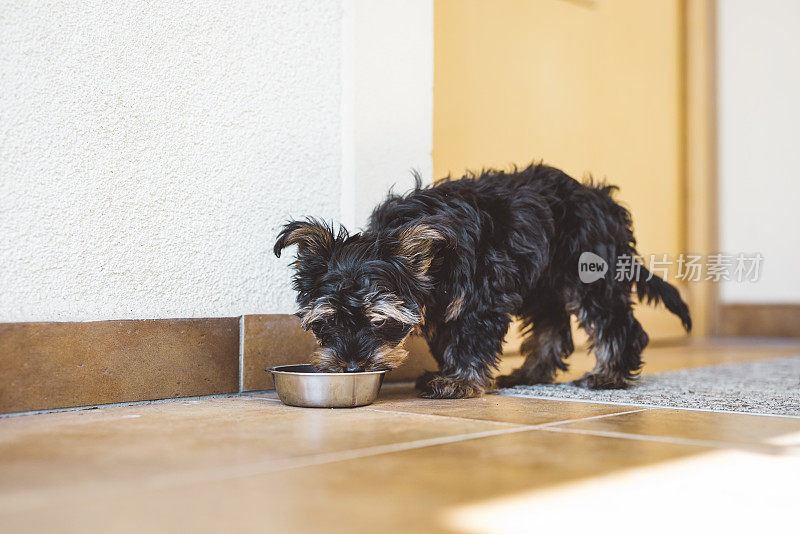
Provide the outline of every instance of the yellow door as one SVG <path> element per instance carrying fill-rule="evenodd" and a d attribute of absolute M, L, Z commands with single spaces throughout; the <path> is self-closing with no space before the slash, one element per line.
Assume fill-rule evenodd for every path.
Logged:
<path fill-rule="evenodd" d="M 434 19 L 434 174 L 438 177 L 484 167 L 505 167 L 541 159 L 579 179 L 590 174 L 621 187 L 617 198 L 630 208 L 641 254 L 677 254 L 683 251 L 682 144 L 682 66 L 681 1 L 673 0 L 436 0 Z M 683 336 L 679 321 L 665 310 L 640 306 L 636 313 L 653 339 Z"/>

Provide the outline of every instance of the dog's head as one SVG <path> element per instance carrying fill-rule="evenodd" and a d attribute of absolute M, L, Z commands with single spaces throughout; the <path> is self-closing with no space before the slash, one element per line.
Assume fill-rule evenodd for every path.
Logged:
<path fill-rule="evenodd" d="M 422 222 L 410 224 L 386 235 L 375 233 L 349 235 L 342 227 L 336 234 L 330 225 L 311 219 L 287 223 L 278 236 L 274 249 L 277 256 L 289 245 L 298 245 L 293 283 L 300 309 L 298 315 L 304 328 L 313 332 L 320 344 L 311 361 L 320 371 L 349 372 L 393 369 L 407 358 L 403 343 L 416 325 L 422 320 L 421 294 L 430 289 L 428 274 L 437 247 L 448 244 L 453 238 L 447 228 Z"/>

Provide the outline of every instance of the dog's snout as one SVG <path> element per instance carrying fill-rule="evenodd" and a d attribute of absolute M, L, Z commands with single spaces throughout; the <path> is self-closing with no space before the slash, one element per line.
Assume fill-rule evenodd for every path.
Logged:
<path fill-rule="evenodd" d="M 351 363 L 348 363 L 345 369 L 346 372 L 360 372 L 364 370 L 361 366 L 354 362 L 349 362 Z"/>

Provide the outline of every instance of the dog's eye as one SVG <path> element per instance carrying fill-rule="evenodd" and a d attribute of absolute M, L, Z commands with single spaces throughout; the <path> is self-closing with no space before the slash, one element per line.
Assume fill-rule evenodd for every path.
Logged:
<path fill-rule="evenodd" d="M 381 334 L 380 335 L 387 337 L 396 337 L 404 329 L 404 325 L 398 321 L 391 319 L 382 318 L 372 322 L 373 329 Z"/>
<path fill-rule="evenodd" d="M 310 328 L 313 333 L 316 337 L 321 339 L 324 333 L 323 330 L 323 325 L 318 322 L 311 324 Z"/>

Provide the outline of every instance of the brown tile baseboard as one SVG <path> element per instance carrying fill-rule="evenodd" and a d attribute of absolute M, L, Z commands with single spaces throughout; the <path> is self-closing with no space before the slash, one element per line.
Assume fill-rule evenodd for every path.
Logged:
<path fill-rule="evenodd" d="M 720 305 L 719 334 L 729 336 L 791 337 L 796 338 L 800 337 L 800 304 L 760 304 L 754 305 L 748 304 Z"/>
<path fill-rule="evenodd" d="M 239 342 L 239 318 L 196 319 L 131 320 L 63 323 L 0 323 L 0 412 L 13 412 L 235 392 L 238 390 Z"/>
<path fill-rule="evenodd" d="M 286 314 L 243 316 L 240 347 L 240 318 L 163 319 L 57 323 L 52 322 L 0 324 L 0 413 L 16 412 L 238 392 L 249 391 L 273 388 L 272 378 L 264 369 L 276 365 L 307 362 L 316 344 L 312 335 L 301 330 L 298 317 Z M 408 380 L 437 367 L 422 338 L 412 338 L 406 343 L 411 355 L 405 364 L 387 375 L 387 380 Z"/>
<path fill-rule="evenodd" d="M 242 368 L 243 372 L 242 383 L 244 391 L 274 389 L 274 384 L 270 373 L 266 371 L 268 367 L 308 362 L 310 354 L 317 346 L 314 336 L 300 328 L 300 319 L 294 315 L 282 314 L 272 315 L 243 315 L 243 357 Z"/>

